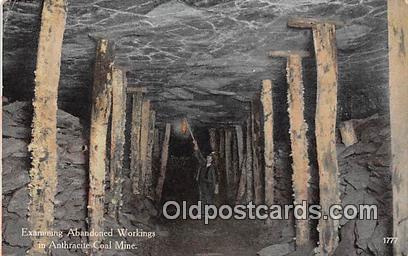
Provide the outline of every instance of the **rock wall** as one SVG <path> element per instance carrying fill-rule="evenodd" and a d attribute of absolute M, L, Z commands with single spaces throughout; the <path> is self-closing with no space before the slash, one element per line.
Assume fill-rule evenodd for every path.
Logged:
<path fill-rule="evenodd" d="M 30 102 L 14 102 L 3 107 L 3 154 L 2 158 L 3 164 L 3 242 L 3 255 L 12 256 L 22 256 L 30 248 L 32 243 L 30 238 L 21 236 L 22 228 L 30 228 L 27 220 L 29 197 L 27 188 L 30 181 L 29 173 L 30 165 L 30 154 L 27 149 L 31 136 L 31 125 L 32 107 Z M 58 150 L 58 181 L 56 199 L 54 229 L 66 232 L 70 229 L 87 230 L 87 196 L 88 191 L 87 144 L 87 131 L 85 131 L 78 118 L 58 109 L 57 120 L 58 132 L 57 136 Z M 117 221 L 106 216 L 106 229 L 115 228 L 126 228 L 130 230 L 143 229 L 148 232 L 156 227 L 152 223 L 152 216 L 157 215 L 157 211 L 150 200 L 141 198 L 135 198 L 131 193 L 131 188 L 126 181 L 124 191 L 125 206 Z M 53 252 L 53 256 L 85 255 L 85 251 L 77 250 L 59 250 Z M 143 255 L 143 250 L 118 251 L 110 250 L 103 255 Z M 87 237 L 69 237 L 65 235 L 61 238 L 56 238 L 56 242 L 66 241 L 70 243 L 87 242 Z M 141 245 L 144 240 L 136 237 L 126 237 L 126 241 Z M 118 242 L 125 239 L 116 236 L 111 239 Z"/>
<path fill-rule="evenodd" d="M 30 154 L 27 149 L 31 136 L 31 127 L 32 105 L 27 102 L 15 102 L 3 107 L 3 201 L 3 243 L 5 255 L 24 255 L 24 251 L 30 248 L 31 244 L 30 237 L 21 237 L 21 228 L 30 228 L 27 220 L 29 197 L 27 187 L 30 181 L 29 173 L 30 165 Z M 55 203 L 55 221 L 54 226 L 56 230 L 67 230 L 71 228 L 86 230 L 87 200 L 87 182 L 88 174 L 86 166 L 87 143 L 82 126 L 77 118 L 63 111 L 58 110 L 58 132 L 57 136 L 58 150 L 58 178 L 57 193 Z"/>
<path fill-rule="evenodd" d="M 390 135 L 389 116 L 381 116 L 375 115 L 363 120 L 353 120 L 359 140 L 356 144 L 345 148 L 343 144 L 338 144 L 338 157 L 341 181 L 341 197 L 343 206 L 349 204 L 374 204 L 378 205 L 378 220 L 348 220 L 343 219 L 340 221 L 341 229 L 340 231 L 341 239 L 335 255 L 341 256 L 344 255 L 372 255 L 381 256 L 392 255 L 392 246 L 384 243 L 382 238 L 392 236 L 392 201 L 391 166 Z"/>

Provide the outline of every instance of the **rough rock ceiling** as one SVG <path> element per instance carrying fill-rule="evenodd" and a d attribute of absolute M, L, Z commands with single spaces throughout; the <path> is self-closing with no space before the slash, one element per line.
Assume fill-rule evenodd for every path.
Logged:
<path fill-rule="evenodd" d="M 198 124 L 233 122 L 243 119 L 248 109 L 248 103 L 242 102 L 250 99 L 260 87 L 262 79 L 272 79 L 274 83 L 274 97 L 278 114 L 285 112 L 286 90 L 284 60 L 270 59 L 267 55 L 268 50 L 302 49 L 312 49 L 310 31 L 290 29 L 286 26 L 287 18 L 294 16 L 330 18 L 343 21 L 346 25 L 338 30 L 339 66 L 340 80 L 339 97 L 341 113 L 340 118 L 361 117 L 387 108 L 387 82 L 388 76 L 386 0 L 347 0 L 343 1 L 313 0 L 188 0 L 181 1 L 151 0 L 68 0 L 68 16 L 63 48 L 62 70 L 60 85 L 60 107 L 78 115 L 84 115 L 88 108 L 90 86 L 92 82 L 92 68 L 95 46 L 94 38 L 104 37 L 113 40 L 116 45 L 116 63 L 127 70 L 129 84 L 146 86 L 149 92 L 148 97 L 152 100 L 161 120 L 187 116 Z M 27 1 L 8 2 L 5 7 L 4 61 L 5 95 L 16 98 L 26 98 L 32 96 L 33 73 L 35 62 L 35 47 L 42 1 Z M 314 101 L 314 63 L 312 59 L 305 61 L 306 93 L 310 103 Z"/>

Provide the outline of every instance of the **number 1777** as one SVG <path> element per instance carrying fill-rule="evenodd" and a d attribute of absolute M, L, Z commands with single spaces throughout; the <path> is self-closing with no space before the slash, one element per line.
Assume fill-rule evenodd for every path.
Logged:
<path fill-rule="evenodd" d="M 393 244 L 397 242 L 398 238 L 396 237 L 384 237 L 383 240 L 385 244 Z"/>

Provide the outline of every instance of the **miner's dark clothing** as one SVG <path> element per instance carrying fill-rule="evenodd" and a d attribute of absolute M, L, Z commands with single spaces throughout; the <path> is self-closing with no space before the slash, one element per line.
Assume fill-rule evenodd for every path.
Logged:
<path fill-rule="evenodd" d="M 215 189 L 215 185 L 217 181 L 216 171 L 213 164 L 206 166 L 206 161 L 200 153 L 200 152 L 195 151 L 195 156 L 198 161 L 198 166 L 196 176 L 196 181 L 198 182 L 200 202 L 201 200 L 203 204 L 214 204 L 215 200 L 215 192 L 214 194 Z"/>

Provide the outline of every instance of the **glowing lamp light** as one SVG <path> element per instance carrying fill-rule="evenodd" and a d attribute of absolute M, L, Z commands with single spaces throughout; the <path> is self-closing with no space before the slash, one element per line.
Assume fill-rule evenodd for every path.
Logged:
<path fill-rule="evenodd" d="M 188 124 L 186 119 L 182 119 L 180 127 L 180 130 L 182 134 L 187 134 L 188 130 Z"/>

